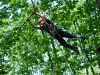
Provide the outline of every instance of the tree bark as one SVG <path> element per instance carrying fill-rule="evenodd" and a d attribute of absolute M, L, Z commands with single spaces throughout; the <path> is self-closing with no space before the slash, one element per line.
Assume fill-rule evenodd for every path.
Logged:
<path fill-rule="evenodd" d="M 55 57 L 57 57 L 56 50 L 54 43 L 53 37 L 52 39 L 51 37 L 52 46 L 54 51 Z"/>
<path fill-rule="evenodd" d="M 90 67 L 93 74 L 94 75 L 95 75 L 95 72 L 92 65 L 91 66 L 91 62 L 90 59 L 86 53 L 85 53 L 89 63 L 90 63 Z"/>
<path fill-rule="evenodd" d="M 96 0 L 97 3 L 100 10 L 100 0 Z"/>
<path fill-rule="evenodd" d="M 47 50 L 49 58 L 50 64 L 51 62 L 51 67 L 53 74 L 53 75 L 57 75 L 56 74 L 54 70 L 54 65 L 52 61 L 51 56 L 49 50 Z"/>
<path fill-rule="evenodd" d="M 89 75 L 88 68 L 86 68 L 86 75 Z"/>

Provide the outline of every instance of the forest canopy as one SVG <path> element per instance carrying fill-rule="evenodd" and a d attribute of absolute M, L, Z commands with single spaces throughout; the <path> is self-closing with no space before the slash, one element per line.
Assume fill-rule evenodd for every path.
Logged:
<path fill-rule="evenodd" d="M 100 73 L 100 49 L 97 47 L 100 47 L 100 1 L 98 0 L 0 0 L 0 75 L 99 75 Z M 47 33 L 41 31 L 34 28 L 27 22 L 23 25 L 23 24 L 26 20 L 31 14 L 34 10 L 33 4 L 34 5 L 38 7 L 38 12 L 43 14 L 55 24 L 56 26 L 64 29 L 71 33 L 84 35 L 86 38 L 85 40 L 81 40 L 77 38 L 73 39 L 65 39 L 66 41 L 74 46 L 78 46 L 80 54 L 79 55 L 73 51 L 68 48 L 66 48 L 59 44 L 57 40 L 56 40 Z M 36 21 L 38 20 L 38 16 L 31 16 L 30 18 L 32 22 L 36 24 L 36 26 L 40 24 Z M 95 50 L 98 49 L 98 51 Z"/>

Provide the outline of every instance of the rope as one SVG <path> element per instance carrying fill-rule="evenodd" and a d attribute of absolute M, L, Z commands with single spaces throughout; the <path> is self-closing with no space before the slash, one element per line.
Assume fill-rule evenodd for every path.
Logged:
<path fill-rule="evenodd" d="M 59 37 L 63 38 L 59 34 L 56 29 L 55 26 L 54 27 L 53 29 L 51 28 L 50 27 L 49 24 L 45 20 L 46 26 L 44 25 L 45 27 L 55 39 L 55 34 L 59 35 Z M 71 68 L 70 65 L 68 65 L 70 70 L 71 71 L 72 75 L 74 75 L 73 71 L 72 70 Z M 66 63 L 68 62 L 67 60 L 66 57 L 63 51 L 62 52 L 64 54 L 64 59 L 65 59 Z M 53 43 L 54 43 L 53 40 L 51 40 L 52 41 L 52 44 L 55 51 L 55 47 Z M 33 1 L 31 0 L 32 3 L 33 4 L 33 7 L 36 7 L 34 4 Z M 31 16 L 28 17 L 29 18 L 34 14 L 31 14 Z M 21 27 L 25 24 L 27 21 L 24 22 L 24 24 Z M 38 11 L 40 10 L 37 7 Z M 55 56 L 56 56 L 56 53 L 55 53 Z M 53 31 L 50 30 L 52 29 Z M 36 11 L 36 10 L 33 10 Z M 26 35 L 24 34 L 24 35 Z M 46 26 L 47 26 L 47 27 Z"/>
<path fill-rule="evenodd" d="M 58 34 L 59 35 L 59 37 L 63 38 L 59 35 L 59 33 L 56 31 L 55 25 L 54 28 L 52 30 L 54 30 L 52 33 L 51 28 L 49 27 L 49 24 L 45 21 L 46 24 L 47 24 L 47 27 L 44 25 L 47 30 L 49 30 L 50 33 L 53 35 L 54 38 L 56 37 L 54 36 L 55 34 Z M 48 27 L 48 28 L 47 27 Z M 54 32 L 54 33 L 53 33 Z"/>
<path fill-rule="evenodd" d="M 74 75 L 73 70 L 71 68 L 70 64 L 69 64 L 68 65 L 69 69 L 72 75 Z M 66 63 L 69 63 L 67 59 L 66 58 L 66 57 L 63 51 L 62 52 L 64 56 L 64 60 L 65 58 Z M 59 37 L 61 37 L 62 38 L 57 31 L 56 32 L 55 25 L 53 30 L 57 33 L 54 33 L 59 35 Z M 48 30 L 50 30 L 50 29 L 49 24 L 45 21 L 48 27 Z M 53 36 L 54 38 L 54 34 L 51 33 Z M 50 31 L 50 32 L 51 32 L 52 31 Z M 54 44 L 53 43 L 53 45 L 54 45 Z"/>
<path fill-rule="evenodd" d="M 20 28 L 26 24 L 28 18 L 29 19 L 32 15 L 36 14 L 34 12 L 36 12 L 37 8 L 34 3 L 33 0 L 31 0 L 33 7 L 33 11 L 31 14 L 26 20 L 20 27 Z"/>
<path fill-rule="evenodd" d="M 89 63 L 92 70 L 93 74 L 95 74 L 94 70 L 89 60 L 89 58 L 87 54 L 86 53 L 82 53 L 82 56 L 84 63 Z M 74 26 L 77 31 L 75 24 L 74 25 Z M 82 48 L 82 43 L 80 47 Z M 78 41 L 81 42 L 81 40 Z M 86 59 L 87 57 L 87 61 Z M 78 23 L 77 24 L 78 26 Z M 85 49 L 85 48 L 84 47 L 84 49 Z M 85 52 L 85 51 L 84 50 L 84 52 Z"/>

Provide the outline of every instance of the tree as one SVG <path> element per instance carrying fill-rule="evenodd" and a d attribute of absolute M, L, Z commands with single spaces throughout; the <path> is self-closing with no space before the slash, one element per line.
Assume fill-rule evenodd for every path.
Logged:
<path fill-rule="evenodd" d="M 97 2 L 99 8 L 100 10 L 100 1 L 98 0 L 95 1 Z"/>
<path fill-rule="evenodd" d="M 99 64 L 100 55 L 96 53 L 96 49 L 100 44 L 99 37 L 100 39 L 100 31 L 99 33 L 100 27 L 100 12 L 98 8 L 98 6 L 95 0 L 90 0 L 92 1 L 86 0 L 87 1 L 81 0 L 66 0 L 68 1 L 62 0 L 46 0 L 38 1 L 35 3 L 37 1 L 33 1 L 38 7 L 40 13 L 41 12 L 42 13 L 59 27 L 61 27 L 68 31 L 72 33 L 84 35 L 87 37 L 86 40 L 70 39 L 66 39 L 66 41 L 70 43 L 74 46 L 78 46 L 80 53 L 80 55 L 78 55 L 74 52 L 68 49 L 63 47 L 52 37 L 48 34 L 39 30 L 37 30 L 33 28 L 27 22 L 24 26 L 23 24 L 25 21 L 31 14 L 33 10 L 33 3 L 31 1 L 19 0 L 2 0 L 4 1 L 0 1 L 0 29 L 0 59 L 0 67 L 0 74 L 4 74 L 4 73 L 12 75 L 20 74 L 21 75 L 69 75 L 85 75 L 83 74 L 90 75 L 95 75 L 100 74 L 99 67 L 100 69 L 100 62 Z M 30 19 L 36 24 L 38 24 L 37 21 L 38 17 L 33 15 Z M 97 1 L 99 5 L 99 0 L 97 0 Z"/>

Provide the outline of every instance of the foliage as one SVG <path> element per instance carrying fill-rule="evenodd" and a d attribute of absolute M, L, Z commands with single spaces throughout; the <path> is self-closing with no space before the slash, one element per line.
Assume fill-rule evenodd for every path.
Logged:
<path fill-rule="evenodd" d="M 23 27 L 22 25 L 31 14 L 33 10 L 32 3 L 31 1 L 27 0 L 1 0 L 0 3 L 0 54 L 0 75 L 5 75 L 3 74 L 12 75 L 85 75 L 83 74 L 90 75 L 99 75 L 100 73 L 100 56 L 99 54 L 95 52 L 96 48 L 100 45 L 100 24 L 100 11 L 97 4 L 95 0 L 46 0 L 36 1 L 34 0 L 34 2 L 38 7 L 39 11 L 45 15 L 46 16 L 59 27 L 63 28 L 68 31 L 75 34 L 80 34 L 86 37 L 86 40 L 72 39 L 66 39 L 66 41 L 74 45 L 74 46 L 78 46 L 80 51 L 80 55 L 78 55 L 74 52 L 69 49 L 63 47 L 59 44 L 57 40 L 53 39 L 51 36 L 44 32 L 43 33 L 39 30 L 37 30 L 33 28 L 27 22 Z M 36 22 L 38 17 L 36 16 L 34 17 L 30 17 L 34 24 L 39 24 Z"/>

